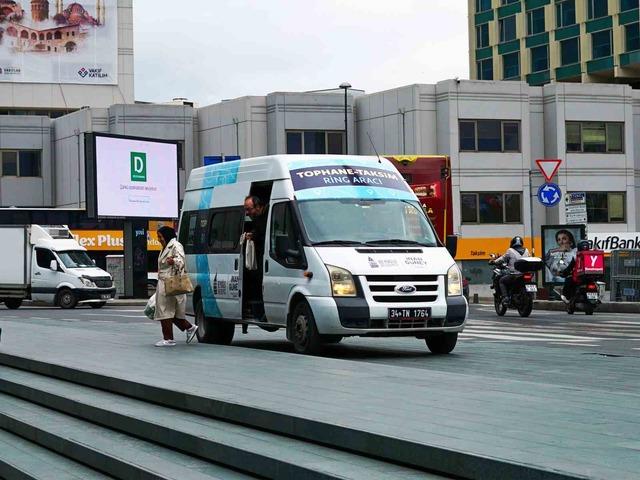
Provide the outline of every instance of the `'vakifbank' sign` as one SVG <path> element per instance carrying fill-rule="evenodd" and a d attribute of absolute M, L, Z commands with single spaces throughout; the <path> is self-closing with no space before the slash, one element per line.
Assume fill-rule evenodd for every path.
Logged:
<path fill-rule="evenodd" d="M 0 82 L 99 84 L 117 84 L 118 72 L 118 37 L 117 0 L 82 0 L 75 2 L 59 0 L 0 1 Z"/>
<path fill-rule="evenodd" d="M 601 250 L 608 252 L 619 249 L 640 249 L 640 232 L 617 232 L 615 233 L 589 233 L 588 237 L 593 249 Z"/>

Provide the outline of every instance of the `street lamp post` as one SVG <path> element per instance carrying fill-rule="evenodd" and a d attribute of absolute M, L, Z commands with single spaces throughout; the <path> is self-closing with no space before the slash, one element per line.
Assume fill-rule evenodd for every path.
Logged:
<path fill-rule="evenodd" d="M 348 89 L 352 87 L 350 83 L 344 82 L 339 85 L 339 88 L 344 89 L 344 113 L 345 135 L 345 154 L 348 155 L 348 120 L 347 116 L 348 110 L 347 111 L 348 105 L 348 96 L 347 98 Z"/>

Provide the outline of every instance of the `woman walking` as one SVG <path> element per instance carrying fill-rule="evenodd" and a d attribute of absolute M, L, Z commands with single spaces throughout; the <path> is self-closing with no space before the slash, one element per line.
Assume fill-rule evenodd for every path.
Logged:
<path fill-rule="evenodd" d="M 156 301 L 155 320 L 161 321 L 163 340 L 156 342 L 155 347 L 167 347 L 176 345 L 173 335 L 173 324 L 186 333 L 187 343 L 191 342 L 196 335 L 197 327 L 186 320 L 185 308 L 186 304 L 186 294 L 171 296 L 166 296 L 164 282 L 166 278 L 174 275 L 184 269 L 185 261 L 184 247 L 177 241 L 175 230 L 170 227 L 164 226 L 157 230 L 158 239 L 163 248 L 158 258 L 158 283 L 156 293 Z"/>

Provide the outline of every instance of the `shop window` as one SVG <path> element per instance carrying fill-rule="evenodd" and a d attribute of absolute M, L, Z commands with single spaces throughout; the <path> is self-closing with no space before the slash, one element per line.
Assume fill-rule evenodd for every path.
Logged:
<path fill-rule="evenodd" d="M 596 59 L 611 56 L 612 54 L 612 49 L 611 30 L 603 30 L 603 31 L 592 33 L 592 59 Z"/>
<path fill-rule="evenodd" d="M 516 16 L 514 15 L 499 20 L 499 27 L 500 43 L 509 42 L 507 41 L 515 40 L 516 36 Z"/>
<path fill-rule="evenodd" d="M 589 223 L 626 223 L 626 210 L 625 206 L 626 200 L 626 194 L 623 192 L 586 192 L 587 219 Z"/>
<path fill-rule="evenodd" d="M 580 62 L 580 55 L 579 38 L 577 37 L 561 41 L 560 44 L 561 64 L 562 66 L 575 64 Z"/>
<path fill-rule="evenodd" d="M 539 8 L 527 11 L 527 31 L 528 35 L 533 35 L 545 32 L 545 11 L 544 7 Z"/>
<path fill-rule="evenodd" d="M 461 194 L 461 215 L 463 224 L 495 224 L 522 223 L 522 194 L 518 192 L 505 193 L 499 192 L 466 192 Z"/>
<path fill-rule="evenodd" d="M 608 0 L 587 0 L 587 16 L 588 20 L 600 18 L 608 15 Z"/>
<path fill-rule="evenodd" d="M 344 132 L 338 131 L 286 131 L 287 154 L 345 154 L 345 139 Z"/>
<path fill-rule="evenodd" d="M 509 54 L 503 55 L 503 74 L 505 80 L 511 79 L 515 79 L 519 78 L 520 74 L 520 59 L 519 52 L 514 52 Z"/>
<path fill-rule="evenodd" d="M 493 61 L 491 57 L 487 59 L 483 60 L 477 62 L 478 80 L 493 80 Z"/>
<path fill-rule="evenodd" d="M 460 138 L 460 151 L 497 152 L 520 152 L 520 123 L 516 121 L 488 120 L 462 120 L 459 122 Z"/>
<path fill-rule="evenodd" d="M 576 15 L 575 0 L 565 0 L 563 1 L 558 1 L 556 4 L 556 22 L 557 28 L 560 28 L 576 24 Z"/>
<path fill-rule="evenodd" d="M 542 45 L 542 46 L 531 48 L 531 73 L 539 72 L 549 70 L 549 54 L 548 45 Z"/>
<path fill-rule="evenodd" d="M 624 153 L 624 123 L 610 122 L 566 122 L 566 130 L 567 152 L 572 153 Z"/>
<path fill-rule="evenodd" d="M 640 23 L 633 23 L 625 26 L 625 46 L 626 52 L 632 52 L 630 51 L 640 50 Z"/>

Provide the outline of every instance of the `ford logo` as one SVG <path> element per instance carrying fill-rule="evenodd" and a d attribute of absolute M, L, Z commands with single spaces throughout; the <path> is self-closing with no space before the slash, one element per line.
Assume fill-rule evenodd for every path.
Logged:
<path fill-rule="evenodd" d="M 403 294 L 409 294 L 413 293 L 417 291 L 417 288 L 413 285 L 399 285 L 395 287 L 395 291 L 398 293 Z"/>

